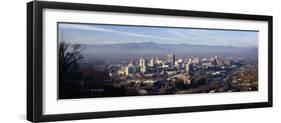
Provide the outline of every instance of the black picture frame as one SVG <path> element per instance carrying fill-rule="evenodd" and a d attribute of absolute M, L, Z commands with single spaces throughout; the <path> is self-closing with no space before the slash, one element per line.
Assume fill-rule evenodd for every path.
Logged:
<path fill-rule="evenodd" d="M 52 2 L 38 1 L 34 1 L 27 3 L 27 120 L 34 122 L 59 121 L 68 120 L 91 119 L 95 118 L 118 117 L 128 116 L 147 115 L 178 113 L 192 112 L 207 111 L 219 110 L 240 109 L 250 108 L 269 107 L 273 107 L 272 82 L 273 49 L 273 16 L 257 15 L 239 14 L 210 12 L 194 11 L 176 10 L 164 9 L 148 8 L 132 7 L 118 6 L 100 5 L 86 4 L 74 3 Z M 167 108 L 147 109 L 116 111 L 97 112 L 85 113 L 72 113 L 68 114 L 46 115 L 43 114 L 43 102 L 42 87 L 43 89 L 42 80 L 42 73 L 43 69 L 42 64 L 42 27 L 43 29 L 42 22 L 43 14 L 42 10 L 46 8 L 57 9 L 74 10 L 78 10 L 95 11 L 106 12 L 129 13 L 143 14 L 158 15 L 181 16 L 212 18 L 233 19 L 245 20 L 264 21 L 268 22 L 268 101 L 264 102 L 235 104 L 213 105 L 202 106 L 180 107 Z"/>

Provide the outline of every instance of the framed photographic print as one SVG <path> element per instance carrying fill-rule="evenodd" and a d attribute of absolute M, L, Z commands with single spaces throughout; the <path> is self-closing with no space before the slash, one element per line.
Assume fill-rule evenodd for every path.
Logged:
<path fill-rule="evenodd" d="M 272 16 L 193 11 L 132 7 L 55 2 L 35 1 L 27 4 L 27 113 L 27 120 L 35 122 L 84 119 L 113 117 L 160 114 L 220 110 L 265 107 L 272 107 Z"/>

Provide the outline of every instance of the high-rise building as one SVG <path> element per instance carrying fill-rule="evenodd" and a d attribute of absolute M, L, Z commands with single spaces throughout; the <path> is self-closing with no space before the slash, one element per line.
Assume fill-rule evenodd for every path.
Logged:
<path fill-rule="evenodd" d="M 215 63 L 217 64 L 221 64 L 221 62 L 218 56 L 215 56 Z"/>
<path fill-rule="evenodd" d="M 188 61 L 189 64 L 192 63 L 192 58 L 189 58 Z"/>
<path fill-rule="evenodd" d="M 125 69 L 125 75 L 128 76 L 133 73 L 133 69 L 132 71 L 133 65 L 133 60 L 131 60 Z"/>
<path fill-rule="evenodd" d="M 175 55 L 173 54 L 168 54 L 167 57 L 168 64 L 169 63 L 172 65 L 174 65 L 175 61 Z"/>
<path fill-rule="evenodd" d="M 218 56 L 214 56 L 216 57 L 212 57 L 211 60 L 212 61 L 214 65 L 218 65 L 222 63 L 221 62 Z"/>
<path fill-rule="evenodd" d="M 191 66 L 191 63 L 187 63 L 184 65 L 184 69 L 187 74 L 191 73 L 190 72 L 191 67 L 190 69 Z"/>
<path fill-rule="evenodd" d="M 145 73 L 146 71 L 146 63 L 144 58 L 142 56 L 139 61 L 140 71 L 140 72 Z"/>
<path fill-rule="evenodd" d="M 155 62 L 154 58 L 151 58 L 149 62 L 149 66 L 152 67 L 153 67 Z"/>
<path fill-rule="evenodd" d="M 125 69 L 125 72 L 124 72 L 126 76 L 129 76 L 130 72 L 129 68 L 130 70 L 130 67 L 128 65 Z"/>
<path fill-rule="evenodd" d="M 157 57 L 156 56 L 155 63 L 158 64 L 162 64 L 162 61 Z"/>

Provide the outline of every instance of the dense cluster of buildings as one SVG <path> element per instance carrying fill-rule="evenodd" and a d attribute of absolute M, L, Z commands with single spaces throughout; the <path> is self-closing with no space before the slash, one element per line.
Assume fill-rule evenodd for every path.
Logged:
<path fill-rule="evenodd" d="M 192 66 L 194 66 L 198 67 L 198 65 L 205 68 L 210 68 L 215 66 L 216 65 L 230 65 L 232 61 L 228 60 L 221 61 L 218 56 L 214 56 L 216 57 L 210 59 L 194 58 L 189 58 L 185 59 L 181 58 L 176 59 L 174 54 L 168 54 L 167 56 L 167 60 L 160 60 L 158 57 L 154 58 L 146 59 L 142 57 L 136 62 L 132 60 L 126 65 L 119 65 L 118 64 L 119 68 L 116 72 L 116 70 L 112 70 L 110 74 L 111 76 L 116 75 L 113 77 L 122 76 L 133 76 L 139 74 L 145 75 L 150 74 L 156 74 L 154 75 L 166 73 L 169 75 L 173 75 L 178 73 L 182 73 L 189 74 L 191 70 Z"/>
<path fill-rule="evenodd" d="M 123 64 L 112 65 L 108 66 L 109 73 L 111 78 L 118 81 L 123 86 L 134 84 L 142 90 L 145 94 L 150 93 L 146 90 L 151 90 L 151 88 L 155 88 L 156 85 L 171 86 L 170 88 L 174 88 L 174 90 L 178 90 L 177 89 L 174 83 L 178 83 L 180 82 L 184 85 L 188 87 L 196 87 L 190 85 L 197 84 L 198 86 L 199 81 L 203 81 L 203 84 L 206 84 L 214 82 L 220 83 L 224 86 L 219 86 L 220 89 L 213 89 L 208 91 L 212 92 L 220 90 L 224 91 L 250 90 L 249 87 L 245 89 L 246 86 L 242 85 L 253 85 L 253 82 L 257 87 L 257 79 L 247 80 L 241 80 L 237 74 L 240 73 L 247 72 L 246 70 L 253 69 L 257 73 L 257 68 L 250 68 L 253 66 L 250 65 L 245 65 L 241 60 L 237 60 L 229 58 L 220 58 L 219 56 L 215 56 L 210 58 L 183 58 L 177 57 L 173 54 L 167 54 L 166 58 L 161 59 L 157 57 L 153 58 L 147 58 L 141 57 L 138 59 L 131 59 L 127 64 L 121 65 Z M 186 91 L 189 93 L 196 93 L 194 92 Z M 244 68 L 248 66 L 248 69 Z M 142 87 L 139 86 L 142 85 Z"/>

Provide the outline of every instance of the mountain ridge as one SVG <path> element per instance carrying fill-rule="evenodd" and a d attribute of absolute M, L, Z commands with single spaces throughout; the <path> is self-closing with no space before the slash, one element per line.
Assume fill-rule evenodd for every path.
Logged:
<path fill-rule="evenodd" d="M 160 44 L 153 42 L 143 42 L 141 43 L 128 43 L 112 44 L 90 45 L 84 45 L 85 47 L 84 53 L 90 55 L 107 57 L 115 56 L 113 57 L 124 56 L 138 56 L 142 55 L 142 56 L 146 55 L 150 56 L 157 55 L 165 55 L 169 53 L 172 53 L 181 56 L 192 55 L 197 56 L 195 55 L 202 56 L 211 56 L 216 55 L 231 56 L 235 55 L 236 56 L 257 56 L 258 50 L 258 48 L 239 47 L 229 46 L 216 46 L 218 45 L 213 46 L 205 45 L 183 44 Z"/>

